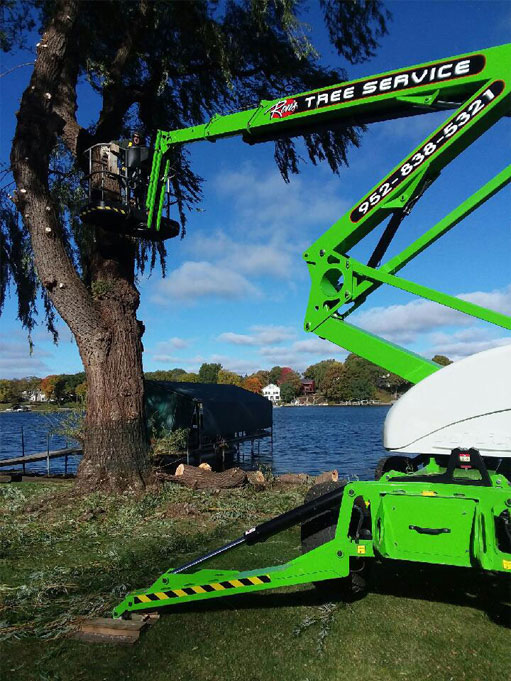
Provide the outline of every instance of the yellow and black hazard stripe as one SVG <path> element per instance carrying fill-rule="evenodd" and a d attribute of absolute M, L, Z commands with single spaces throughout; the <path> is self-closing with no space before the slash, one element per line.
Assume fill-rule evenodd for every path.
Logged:
<path fill-rule="evenodd" d="M 80 211 L 80 216 L 88 215 L 94 213 L 99 210 L 106 210 L 122 214 L 123 215 L 127 215 L 127 211 L 124 209 L 111 206 L 97 206 Z"/>
<path fill-rule="evenodd" d="M 181 589 L 142 594 L 134 596 L 134 604 L 165 600 L 200 594 L 209 593 L 238 588 L 246 586 L 251 586 L 270 583 L 271 579 L 269 575 L 259 575 L 257 576 L 247 577 L 219 582 L 210 584 L 185 587 Z"/>

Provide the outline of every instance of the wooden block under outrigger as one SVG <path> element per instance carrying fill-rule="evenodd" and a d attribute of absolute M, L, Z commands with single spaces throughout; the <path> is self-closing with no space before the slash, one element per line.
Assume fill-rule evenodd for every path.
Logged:
<path fill-rule="evenodd" d="M 82 621 L 78 629 L 73 633 L 71 637 L 78 640 L 89 642 L 121 644 L 132 644 L 138 641 L 141 632 L 158 621 L 159 617 L 159 613 L 154 613 L 138 614 L 134 613 L 129 619 L 93 618 Z"/>

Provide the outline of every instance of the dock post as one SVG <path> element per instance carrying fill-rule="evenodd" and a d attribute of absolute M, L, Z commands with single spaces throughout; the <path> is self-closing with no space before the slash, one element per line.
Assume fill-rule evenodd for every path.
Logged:
<path fill-rule="evenodd" d="M 24 434 L 24 429 L 22 425 L 21 430 L 21 434 L 22 454 L 23 459 L 25 457 L 25 453 Z M 26 471 L 26 466 L 24 461 L 22 465 L 23 475 L 25 475 Z"/>
<path fill-rule="evenodd" d="M 65 459 L 65 478 L 67 475 L 68 461 L 68 457 L 66 454 Z"/>
<path fill-rule="evenodd" d="M 47 477 L 51 476 L 50 475 L 50 433 L 48 430 L 47 437 Z"/>

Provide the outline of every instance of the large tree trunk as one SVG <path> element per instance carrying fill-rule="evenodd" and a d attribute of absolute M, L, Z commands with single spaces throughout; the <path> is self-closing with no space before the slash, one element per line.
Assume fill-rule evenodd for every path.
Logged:
<path fill-rule="evenodd" d="M 37 273 L 49 297 L 75 337 L 85 369 L 88 383 L 88 393 L 83 462 L 79 469 L 78 486 L 85 490 L 96 488 L 118 491 L 143 486 L 148 477 L 147 440 L 144 425 L 141 325 L 135 318 L 140 298 L 134 284 L 134 244 L 127 238 L 115 235 L 97 234 L 90 270 L 92 284 L 90 291 L 79 277 L 67 250 L 48 187 L 49 160 L 58 133 L 79 158 L 79 129 L 74 118 L 75 100 L 68 94 L 75 91 L 78 70 L 73 68 L 73 33 L 79 6 L 77 0 L 58 0 L 52 20 L 41 39 L 38 56 L 29 85 L 23 96 L 17 116 L 18 122 L 12 148 L 11 161 L 17 188 L 16 204 L 30 233 Z"/>
<path fill-rule="evenodd" d="M 78 484 L 82 489 L 100 488 L 120 489 L 143 486 L 149 474 L 147 454 L 148 444 L 145 426 L 142 357 L 142 344 L 143 324 L 135 318 L 140 299 L 133 280 L 134 245 L 130 239 L 101 232 L 92 264 L 94 303 L 106 333 L 100 344 L 94 339 L 81 339 L 79 346 L 85 369 L 88 389 L 85 431 L 84 456 L 78 472 Z"/>

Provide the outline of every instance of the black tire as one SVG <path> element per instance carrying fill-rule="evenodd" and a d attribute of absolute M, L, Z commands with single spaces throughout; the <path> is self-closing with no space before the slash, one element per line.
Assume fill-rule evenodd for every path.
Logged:
<path fill-rule="evenodd" d="M 301 547 L 304 554 L 334 539 L 341 502 L 330 509 L 321 513 L 313 518 L 301 524 Z M 324 594 L 339 597 L 347 601 L 352 601 L 364 594 L 366 590 L 366 582 L 362 574 L 364 567 L 362 563 L 361 568 L 351 572 L 348 576 L 344 578 L 325 580 L 314 582 L 314 586 Z M 327 493 L 346 485 L 347 481 L 332 481 L 313 486 L 306 495 L 305 502 L 311 501 Z"/>
<path fill-rule="evenodd" d="M 380 480 L 383 475 L 392 470 L 405 473 L 410 473 L 417 470 L 417 466 L 414 461 L 410 457 L 402 456 L 388 456 L 380 459 L 375 470 L 374 477 L 376 481 Z"/>

